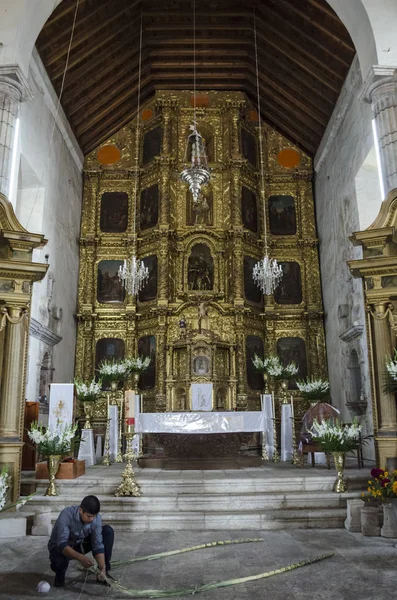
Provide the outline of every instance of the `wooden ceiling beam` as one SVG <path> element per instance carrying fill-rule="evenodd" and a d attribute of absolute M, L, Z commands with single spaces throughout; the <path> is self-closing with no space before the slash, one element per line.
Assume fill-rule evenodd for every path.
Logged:
<path fill-rule="evenodd" d="M 311 48 L 307 55 L 314 58 L 315 62 L 321 65 L 325 63 L 332 72 L 339 74 L 340 70 L 344 70 L 350 66 L 352 58 L 351 48 L 344 58 L 344 53 L 335 51 L 335 44 L 330 45 L 328 39 L 328 46 L 324 35 L 313 30 L 306 21 L 302 20 L 298 21 L 291 19 L 291 12 L 286 10 L 284 5 L 278 0 L 268 0 L 266 15 L 266 22 L 275 30 L 281 30 L 283 36 L 291 40 L 298 44 L 300 48 Z"/>
<path fill-rule="evenodd" d="M 87 60 L 87 57 L 91 55 L 102 47 L 107 47 L 109 52 L 109 47 L 108 45 L 113 39 L 118 37 L 124 30 L 130 27 L 129 21 L 125 20 L 123 24 L 117 30 L 109 31 L 108 35 L 101 37 L 94 38 L 94 41 L 85 47 L 84 51 L 70 56 L 68 67 L 68 71 Z M 63 61 L 58 61 L 56 67 L 50 75 L 56 79 L 58 78 L 63 74 L 64 66 Z"/>
<path fill-rule="evenodd" d="M 271 24 L 268 19 L 264 20 L 263 16 L 258 13 L 258 19 L 259 27 L 256 35 L 261 39 L 265 37 L 269 43 L 280 49 L 281 52 L 292 61 L 299 64 L 315 77 L 321 80 L 332 89 L 338 93 L 345 77 L 340 75 L 340 71 L 336 72 L 326 63 L 316 57 L 315 53 L 312 54 L 306 50 L 304 44 L 298 44 L 293 37 L 292 39 L 285 35 Z"/>
<path fill-rule="evenodd" d="M 44 31 L 52 26 L 60 20 L 65 18 L 69 13 L 74 13 L 76 6 L 76 0 L 63 0 L 59 6 L 53 12 L 45 24 L 42 31 Z M 87 0 L 79 0 L 79 11 L 83 4 L 87 2 Z"/>
<path fill-rule="evenodd" d="M 328 38 L 334 42 L 334 49 L 339 52 L 344 51 L 344 55 L 348 56 L 352 51 L 355 52 L 354 46 L 346 30 L 339 20 L 336 24 L 335 20 L 328 19 L 324 22 L 324 16 L 320 19 L 316 17 L 316 9 L 310 2 L 306 2 L 302 11 L 302 0 L 278 0 L 277 4 L 284 7 L 285 11 L 298 16 L 302 23 L 306 22 L 309 28 L 312 28 L 321 33 L 324 38 Z M 328 26 L 324 25 L 326 21 Z M 338 33 L 335 32 L 338 28 Z"/>
<path fill-rule="evenodd" d="M 84 31 L 74 36 L 70 52 L 71 56 L 75 56 L 77 48 L 86 42 L 96 39 L 101 34 L 104 29 L 106 31 L 111 30 L 111 35 L 105 39 L 111 39 L 126 27 L 131 26 L 131 22 L 126 17 L 126 12 L 130 12 L 138 4 L 140 0 L 136 0 L 132 4 L 127 6 L 123 2 L 123 7 L 115 12 L 111 17 L 105 21 L 101 21 L 96 25 L 88 28 Z M 67 41 L 57 50 L 45 56 L 45 63 L 47 67 L 50 66 L 62 58 L 67 55 L 69 43 Z M 111 24 L 120 21 L 114 28 L 110 27 Z"/>
<path fill-rule="evenodd" d="M 85 11 L 84 15 L 81 14 L 80 9 L 80 3 L 77 14 L 74 35 L 74 40 L 87 21 L 91 24 L 97 19 L 97 15 L 104 11 L 110 4 L 114 4 L 114 0 L 108 0 L 106 1 L 102 0 L 93 9 Z M 70 28 L 62 28 L 62 32 L 57 31 L 56 42 L 57 47 L 64 45 L 68 47 L 70 39 L 73 21 L 70 19 Z M 46 30 L 47 25 L 46 24 L 43 30 L 44 38 L 47 37 L 47 41 L 44 39 L 40 45 L 40 50 L 42 53 L 46 53 L 48 48 L 54 48 L 54 38 L 48 34 Z"/>

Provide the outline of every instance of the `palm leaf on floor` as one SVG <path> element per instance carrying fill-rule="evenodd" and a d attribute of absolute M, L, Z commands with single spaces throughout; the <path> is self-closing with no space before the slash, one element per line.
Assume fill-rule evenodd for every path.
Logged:
<path fill-rule="evenodd" d="M 265 540 L 262 538 L 242 538 L 244 539 L 231 540 L 227 540 L 212 542 L 207 543 L 196 546 L 165 552 L 140 557 L 136 557 L 131 559 L 118 561 L 112 561 L 112 567 L 117 567 L 138 562 L 149 560 L 155 560 L 178 554 L 219 546 L 235 544 L 260 542 Z"/>

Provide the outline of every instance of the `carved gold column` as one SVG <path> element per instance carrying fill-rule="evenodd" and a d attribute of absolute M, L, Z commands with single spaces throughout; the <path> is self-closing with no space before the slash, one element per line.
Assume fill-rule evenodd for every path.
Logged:
<path fill-rule="evenodd" d="M 25 393 L 25 383 L 31 290 L 33 282 L 41 280 L 45 275 L 49 265 L 31 262 L 32 250 L 45 244 L 44 235 L 31 234 L 20 225 L 8 200 L 0 192 L 0 337 L 2 364 L 0 375 L 0 465 L 7 465 L 12 476 L 12 501 L 16 501 L 19 496 L 21 459 Z"/>
<path fill-rule="evenodd" d="M 166 345 L 167 341 L 166 330 L 166 314 L 159 314 L 158 327 L 156 333 L 157 359 L 156 370 L 157 387 L 156 400 L 156 412 L 164 412 L 166 409 Z"/>

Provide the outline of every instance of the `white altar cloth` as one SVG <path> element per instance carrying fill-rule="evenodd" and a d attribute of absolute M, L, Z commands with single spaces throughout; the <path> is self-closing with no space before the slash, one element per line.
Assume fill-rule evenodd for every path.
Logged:
<path fill-rule="evenodd" d="M 178 413 L 174 412 L 170 413 L 141 413 L 139 416 L 139 425 L 136 429 L 141 433 L 170 433 L 193 434 L 220 433 L 245 432 L 262 432 L 264 429 L 264 413 L 259 411 L 243 411 L 239 412 L 200 412 Z"/>

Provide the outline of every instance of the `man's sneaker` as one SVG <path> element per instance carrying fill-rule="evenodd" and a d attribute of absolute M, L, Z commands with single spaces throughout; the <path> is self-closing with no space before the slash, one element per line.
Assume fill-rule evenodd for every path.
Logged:
<path fill-rule="evenodd" d="M 54 587 L 64 587 L 65 585 L 65 573 L 56 573 L 54 581 Z"/>

